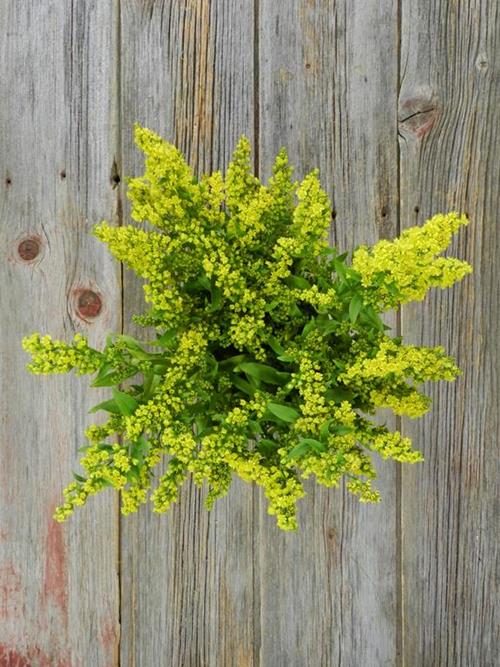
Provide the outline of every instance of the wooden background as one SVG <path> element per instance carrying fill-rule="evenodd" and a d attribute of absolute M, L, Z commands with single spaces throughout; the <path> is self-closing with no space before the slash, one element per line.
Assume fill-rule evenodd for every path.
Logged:
<path fill-rule="evenodd" d="M 127 667 L 382 667 L 498 666 L 498 507 L 500 223 L 500 7 L 497 0 L 4 0 L 0 1 L 0 269 L 1 363 L 0 446 L 0 666 Z M 188 485 L 178 505 L 166 516 L 153 515 L 147 506 L 132 517 L 120 517 L 117 496 L 109 489 L 63 526 L 50 518 L 76 465 L 88 408 L 100 398 L 85 378 L 29 376 L 20 338 L 36 329 L 68 340 L 78 330 L 99 346 L 109 330 L 119 331 L 142 306 L 141 289 L 88 232 L 102 217 L 120 224 L 129 220 L 123 176 L 141 174 L 143 159 L 131 140 L 134 121 L 144 123 L 181 147 L 198 172 L 224 167 L 241 132 L 255 145 L 255 169 L 266 179 L 276 150 L 286 145 L 299 177 L 316 165 L 334 202 L 332 240 L 342 248 L 394 235 L 438 212 L 459 208 L 473 220 L 452 249 L 473 264 L 476 272 L 456 287 L 405 309 L 394 325 L 413 343 L 447 346 L 465 373 L 456 383 L 428 387 L 435 404 L 431 415 L 403 425 L 427 460 L 418 466 L 382 465 L 380 481 L 383 504 L 363 507 L 343 490 L 319 490 L 309 485 L 297 535 L 278 532 L 259 492 L 238 482 L 210 515 L 203 510 L 200 493 Z"/>

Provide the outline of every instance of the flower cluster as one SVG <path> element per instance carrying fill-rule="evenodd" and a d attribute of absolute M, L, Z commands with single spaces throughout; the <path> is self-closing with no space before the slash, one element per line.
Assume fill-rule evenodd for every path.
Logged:
<path fill-rule="evenodd" d="M 143 343 L 127 335 L 109 335 L 103 351 L 92 350 L 78 333 L 70 345 L 34 334 L 23 341 L 33 360 L 28 369 L 35 373 L 95 373 L 92 386 L 109 387 L 112 396 L 92 409 L 108 413 L 107 422 L 89 427 L 81 461 L 83 472 L 64 490 L 65 502 L 56 510 L 55 518 L 62 522 L 91 495 L 110 485 L 121 492 L 121 511 L 128 515 L 150 498 L 155 512 L 164 512 L 177 500 L 180 486 L 190 475 L 198 486 L 207 485 L 206 507 L 227 493 L 233 474 L 262 487 L 280 529 L 296 529 L 296 502 L 304 495 L 303 480 L 312 475 L 322 486 L 336 486 L 345 477 L 347 488 L 364 502 L 378 502 L 372 454 L 410 464 L 422 459 L 408 438 L 369 419 L 380 408 L 391 408 L 396 414 L 417 417 L 429 409 L 430 399 L 418 389 L 425 381 L 452 380 L 461 372 L 443 349 L 408 346 L 389 336 L 380 314 L 409 301 L 422 299 L 431 287 L 448 287 L 472 270 L 466 262 L 439 256 L 466 218 L 454 212 L 433 217 L 421 227 L 408 229 L 398 239 L 355 248 L 351 263 L 326 242 L 332 208 L 315 170 L 297 185 L 283 149 L 276 158 L 271 179 L 265 186 L 251 173 L 249 141 L 242 137 L 224 177 L 219 171 L 197 180 L 177 149 L 146 128 L 136 127 L 136 142 L 146 155 L 145 174 L 127 182 L 133 219 L 148 227 L 96 225 L 95 236 L 107 245 L 113 255 L 145 280 L 144 291 L 149 310 L 133 319 L 148 330 Z"/>

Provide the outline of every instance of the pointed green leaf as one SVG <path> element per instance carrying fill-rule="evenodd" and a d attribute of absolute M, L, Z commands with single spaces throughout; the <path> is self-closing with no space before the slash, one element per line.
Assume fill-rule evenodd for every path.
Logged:
<path fill-rule="evenodd" d="M 286 284 L 293 288 L 304 290 L 306 289 L 310 289 L 311 286 L 309 282 L 301 276 L 293 275 L 286 278 Z"/>
<path fill-rule="evenodd" d="M 332 260 L 335 271 L 339 277 L 343 280 L 345 280 L 347 276 L 347 268 L 344 263 L 339 259 L 341 258 L 335 258 Z"/>
<path fill-rule="evenodd" d="M 242 371 L 246 374 L 256 379 L 270 384 L 281 385 L 286 384 L 290 379 L 290 374 L 278 371 L 272 367 L 264 364 L 256 363 L 242 363 L 238 365 L 237 369 Z"/>
<path fill-rule="evenodd" d="M 355 323 L 358 317 L 360 311 L 362 307 L 363 303 L 361 296 L 359 294 L 355 294 L 352 298 L 349 305 L 349 317 L 352 323 Z"/>
<path fill-rule="evenodd" d="M 100 410 L 104 410 L 113 414 L 121 414 L 120 410 L 118 406 L 114 400 L 108 400 L 98 404 L 90 409 L 88 413 L 93 413 Z"/>
<path fill-rule="evenodd" d="M 250 384 L 247 380 L 235 375 L 234 374 L 231 378 L 232 384 L 242 392 L 251 396 L 255 393 L 256 388 Z"/>
<path fill-rule="evenodd" d="M 129 394 L 118 390 L 113 388 L 113 395 L 114 401 L 117 407 L 118 407 L 119 413 L 125 416 L 129 416 L 132 415 L 139 404 L 135 398 Z"/>
<path fill-rule="evenodd" d="M 301 415 L 295 408 L 281 404 L 270 402 L 267 406 L 267 411 L 268 411 L 282 421 L 289 423 L 293 423 Z"/>

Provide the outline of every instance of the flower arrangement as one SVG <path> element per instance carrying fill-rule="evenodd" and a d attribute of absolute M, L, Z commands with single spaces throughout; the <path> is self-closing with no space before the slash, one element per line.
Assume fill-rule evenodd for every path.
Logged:
<path fill-rule="evenodd" d="M 431 401 L 418 387 L 426 380 L 452 380 L 461 372 L 442 347 L 427 348 L 403 344 L 401 337 L 390 337 L 380 314 L 408 302 L 422 300 L 430 287 L 447 288 L 472 271 L 468 262 L 439 256 L 467 218 L 454 212 L 435 215 L 420 227 L 407 228 L 398 239 L 355 248 L 351 261 L 326 242 L 332 207 L 315 170 L 299 184 L 294 182 L 285 150 L 278 152 L 269 184 L 264 185 L 251 173 L 249 140 L 241 138 L 224 177 L 219 171 L 196 180 L 179 150 L 149 130 L 136 125 L 135 140 L 146 156 L 144 176 L 127 180 L 133 220 L 149 223 L 149 227 L 97 225 L 94 232 L 117 259 L 145 279 L 144 292 L 150 310 L 132 319 L 153 332 L 145 343 L 127 335 L 110 335 L 103 350 L 92 349 L 82 335 L 76 334 L 70 345 L 35 333 L 22 341 L 31 356 L 30 372 L 94 374 L 93 387 L 110 387 L 110 398 L 91 410 L 107 412 L 107 421 L 88 427 L 81 463 L 86 475 L 75 474 L 53 518 L 62 522 L 91 496 L 109 485 L 121 492 L 121 513 L 132 513 L 151 496 L 154 512 L 165 512 L 178 497 L 180 487 L 189 474 L 197 485 L 207 484 L 206 508 L 228 491 L 233 473 L 262 487 L 281 530 L 296 529 L 296 503 L 304 494 L 302 480 L 314 474 L 317 483 L 333 488 L 345 477 L 347 488 L 363 502 L 377 502 L 380 498 L 371 481 L 376 477 L 370 454 L 410 463 L 423 460 L 408 438 L 370 419 L 380 407 L 414 418 L 428 411 Z M 160 476 L 154 471 L 161 462 L 167 464 Z"/>

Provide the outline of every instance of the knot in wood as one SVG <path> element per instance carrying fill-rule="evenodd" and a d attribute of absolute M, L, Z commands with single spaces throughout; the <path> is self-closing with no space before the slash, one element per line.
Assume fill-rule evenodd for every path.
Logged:
<path fill-rule="evenodd" d="M 100 314 L 102 307 L 102 299 L 97 293 L 89 289 L 82 289 L 77 292 L 76 306 L 77 314 L 84 319 L 92 319 L 96 317 Z"/>
<path fill-rule="evenodd" d="M 18 246 L 18 253 L 20 257 L 23 261 L 28 262 L 32 261 L 39 255 L 40 251 L 40 240 L 36 237 L 32 236 L 22 240 Z"/>

